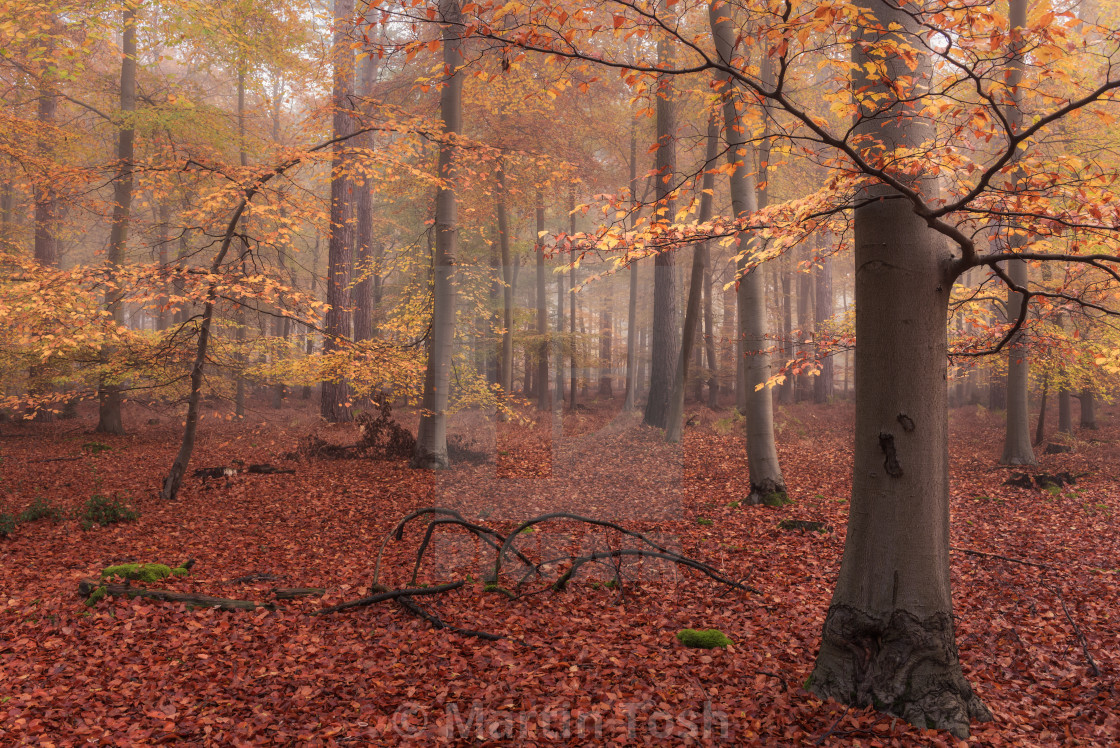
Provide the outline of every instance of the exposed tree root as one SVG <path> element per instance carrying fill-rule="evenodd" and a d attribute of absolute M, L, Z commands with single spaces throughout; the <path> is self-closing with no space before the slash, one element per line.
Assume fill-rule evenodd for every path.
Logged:
<path fill-rule="evenodd" d="M 867 706 L 896 715 L 917 726 L 945 730 L 962 739 L 968 737 L 970 721 L 990 721 L 992 716 L 973 691 L 961 672 L 950 613 L 942 613 L 923 619 L 899 609 L 888 616 L 874 616 L 847 606 L 833 604 L 828 613 L 816 666 L 807 688 L 820 696 L 856 706 Z"/>

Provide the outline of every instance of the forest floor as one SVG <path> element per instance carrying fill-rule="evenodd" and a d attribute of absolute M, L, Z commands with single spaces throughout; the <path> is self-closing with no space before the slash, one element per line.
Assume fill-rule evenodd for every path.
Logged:
<path fill-rule="evenodd" d="M 542 744 L 933 745 L 959 744 L 946 733 L 917 729 L 886 715 L 822 701 L 804 690 L 842 553 L 850 487 L 852 412 L 850 404 L 782 408 L 778 420 L 779 449 L 793 504 L 779 509 L 738 506 L 747 488 L 743 437 L 728 412 L 687 407 L 699 416 L 680 447 L 664 445 L 658 433 L 605 404 L 536 425 L 495 424 L 478 414 L 458 414 L 451 429 L 471 460 L 437 475 L 409 470 L 404 461 L 285 459 L 310 432 L 340 445 L 357 439 L 356 427 L 320 425 L 309 402 L 295 401 L 286 410 L 255 409 L 242 424 L 208 412 L 191 469 L 266 462 L 295 473 L 187 480 L 177 502 L 160 502 L 156 492 L 178 446 L 180 418 L 130 405 L 127 437 L 91 434 L 92 416 L 50 424 L 3 424 L 0 430 L 0 512 L 18 513 L 40 497 L 66 510 L 65 520 L 21 523 L 0 545 L 0 743 L 141 745 L 165 742 L 218 745 L 455 743 Z M 1120 412 L 1102 407 L 1100 431 L 1080 432 L 1073 453 L 1043 456 L 1039 471 L 1083 474 L 1072 487 L 1051 491 L 1003 486 L 1011 470 L 997 466 L 1003 419 L 978 407 L 952 411 L 952 569 L 958 644 L 964 671 L 996 720 L 975 726 L 968 745 L 1115 745 L 1120 736 Z M 493 555 L 459 530 L 441 527 L 426 553 L 419 582 L 472 581 L 445 595 L 413 598 L 451 625 L 503 636 L 493 642 L 436 629 L 391 601 L 321 616 L 309 615 L 320 607 L 368 595 L 381 540 L 404 514 L 436 504 L 505 533 L 537 513 L 565 511 L 614 521 L 742 580 L 761 594 L 729 589 L 695 572 L 649 558 L 625 563 L 620 588 L 610 567 L 589 565 L 563 593 L 532 579 L 515 600 L 482 588 Z M 77 585 L 112 564 L 128 561 L 179 563 L 196 559 L 190 577 L 152 583 L 149 587 L 268 602 L 274 587 L 323 587 L 326 595 L 276 601 L 275 610 L 221 611 L 139 598 L 108 597 L 87 609 Z M 536 558 L 631 547 L 637 542 L 608 529 L 556 520 L 518 537 L 518 547 Z M 424 525 L 419 520 L 386 547 L 379 581 L 394 588 L 407 586 Z M 94 494 L 126 498 L 141 513 L 138 520 L 83 531 L 72 515 Z M 673 635 L 685 627 L 721 629 L 735 644 L 723 650 L 687 649 Z M 826 533 L 779 530 L 782 519 L 819 520 L 831 527 Z M 508 560 L 502 585 L 513 587 L 515 564 Z M 271 580 L 233 582 L 252 574 L 274 575 Z"/>

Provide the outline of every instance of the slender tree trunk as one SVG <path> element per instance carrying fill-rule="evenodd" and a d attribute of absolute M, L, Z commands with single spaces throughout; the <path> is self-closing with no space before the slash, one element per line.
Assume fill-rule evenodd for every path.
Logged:
<path fill-rule="evenodd" d="M 356 279 L 353 290 L 354 302 L 354 341 L 371 340 L 375 335 L 375 281 L 380 271 L 374 257 L 373 218 L 373 197 L 372 186 L 367 178 L 354 185 L 356 194 L 356 254 L 355 271 Z M 372 95 L 377 74 L 378 58 L 376 54 L 363 54 L 358 64 L 356 93 L 363 102 L 361 106 L 363 112 L 367 117 L 372 113 L 368 100 Z M 355 146 L 368 151 L 374 147 L 374 136 L 371 131 L 356 137 Z"/>
<path fill-rule="evenodd" d="M 815 299 L 814 310 L 818 340 L 826 324 L 832 315 L 832 264 L 830 258 L 822 258 L 821 263 L 822 267 L 815 274 L 815 285 L 814 289 Z M 814 400 L 818 403 L 827 403 L 833 396 L 834 361 L 832 355 L 823 353 L 818 347 L 817 354 L 820 358 L 820 373 L 814 380 Z"/>
<path fill-rule="evenodd" d="M 498 236 L 503 285 L 502 294 L 502 315 L 503 333 L 501 341 L 502 346 L 499 365 L 499 383 L 502 389 L 503 396 L 508 396 L 512 389 L 513 353 L 512 319 L 513 301 L 513 283 L 507 207 L 506 203 L 507 197 L 504 163 L 499 162 L 497 174 L 498 188 L 497 216 L 498 222 Z"/>
<path fill-rule="evenodd" d="M 565 400 L 565 388 L 566 380 L 564 374 L 564 339 L 566 330 L 565 315 L 565 304 L 566 300 L 565 287 L 565 274 L 556 272 L 557 286 L 556 311 L 556 330 L 554 347 L 556 364 L 555 368 L 556 374 L 556 381 L 553 407 L 557 412 L 562 412 Z"/>
<path fill-rule="evenodd" d="M 449 404 L 450 372 L 454 341 L 455 313 L 455 294 L 452 276 L 456 257 L 458 224 L 455 185 L 456 180 L 454 139 L 462 130 L 462 75 L 457 69 L 463 62 L 461 51 L 461 14 L 459 0 L 440 0 L 439 8 L 442 30 L 444 65 L 449 74 L 441 93 L 441 113 L 445 138 L 439 146 L 438 172 L 442 181 L 436 199 L 434 277 L 434 305 L 431 341 L 417 442 L 411 465 L 416 468 L 445 468 L 449 466 L 446 435 L 446 417 Z"/>
<path fill-rule="evenodd" d="M 1032 465 L 1037 463 L 1030 440 L 1028 395 L 1029 379 L 1029 347 L 1021 330 L 1015 336 L 1008 347 L 1007 406 L 1005 442 L 1000 464 Z M 1012 44 L 1012 59 L 1009 67 L 1008 84 L 1011 90 L 1012 103 L 1005 115 L 1012 130 L 1017 130 L 1023 120 L 1019 104 L 1022 96 L 1019 85 L 1022 79 L 1023 63 L 1020 51 L 1022 41 Z M 1017 286 L 1025 289 L 1029 281 L 1029 270 L 1024 260 L 1012 260 L 1007 267 L 1006 273 Z M 1026 0 L 1010 0 L 1009 18 L 1011 29 L 1026 27 Z M 1008 321 L 1015 321 L 1019 316 L 1025 300 L 1022 294 L 1009 290 Z M 1007 244 L 1012 251 L 1024 245 L 1025 237 L 1009 230 Z M 1013 171 L 1013 180 L 1018 181 L 1018 173 Z"/>
<path fill-rule="evenodd" d="M 539 238 L 544 229 L 545 210 L 543 206 L 542 196 L 538 193 L 537 197 L 536 218 L 537 233 L 536 264 L 537 334 L 539 340 L 536 379 L 536 386 L 538 398 L 537 407 L 540 411 L 550 410 L 549 365 L 547 289 L 546 282 L 545 249 Z M 559 349 L 556 353 L 558 367 L 561 366 L 562 357 Z"/>
<path fill-rule="evenodd" d="M 705 269 L 704 282 L 705 293 L 704 304 L 704 329 L 705 349 L 708 372 L 707 382 L 708 396 L 708 405 L 712 410 L 719 408 L 719 363 L 716 350 L 713 311 L 713 300 L 714 288 L 710 261 Z"/>
<path fill-rule="evenodd" d="M 794 349 L 793 336 L 793 309 L 792 305 L 793 293 L 792 271 L 790 267 L 792 263 L 791 257 L 788 253 L 780 258 L 779 270 L 781 287 L 781 303 L 782 337 L 780 352 L 782 365 L 786 366 Z M 792 404 L 795 399 L 795 379 L 793 375 L 787 374 L 786 378 L 779 386 L 778 399 L 781 404 Z"/>
<path fill-rule="evenodd" d="M 575 290 L 577 286 L 576 269 L 574 262 L 575 258 L 574 254 L 568 259 L 572 261 L 569 278 L 569 320 L 570 354 L 570 400 L 569 407 L 574 411 L 577 406 L 577 387 L 578 383 L 576 321 L 577 307 Z M 574 192 L 569 192 L 569 199 L 569 235 L 573 235 L 577 232 L 574 212 L 575 206 Z"/>
<path fill-rule="evenodd" d="M 137 53 L 136 44 L 136 0 L 129 0 L 124 6 L 122 13 L 122 57 L 120 87 L 120 107 L 122 120 L 118 134 L 118 170 L 114 184 L 114 203 L 107 262 L 114 280 L 119 279 L 119 268 L 123 264 L 128 234 L 133 188 L 134 126 L 131 116 L 135 110 Z M 121 390 L 112 373 L 104 372 L 99 387 L 99 419 L 96 429 L 98 433 L 125 434 L 121 414 Z M 105 302 L 116 325 L 123 326 L 124 320 L 121 289 L 113 289 L 106 293 Z M 102 366 L 108 366 L 114 352 L 107 345 L 101 352 Z"/>
<path fill-rule="evenodd" d="M 911 204 L 883 185 L 867 187 L 861 207 L 854 210 L 856 286 L 856 416 L 852 493 L 848 528 L 839 576 L 824 625 L 821 647 L 807 688 L 822 697 L 883 709 L 916 725 L 948 730 L 960 739 L 968 736 L 970 719 L 992 719 L 963 676 L 956 647 L 950 587 L 946 313 L 955 271 L 951 249 L 913 210 Z M 925 120 L 915 117 L 922 104 L 895 102 L 891 82 L 910 75 L 919 88 L 912 101 L 919 101 L 934 72 L 927 56 L 910 67 L 903 56 L 886 53 L 877 44 L 896 42 L 912 50 L 918 27 L 908 13 L 882 0 L 863 0 L 857 5 L 871 13 L 883 29 L 858 27 L 853 52 L 852 88 L 880 98 L 875 104 L 864 97 L 854 133 L 864 137 L 863 157 L 875 162 L 897 149 L 916 149 L 933 135 Z M 936 180 L 902 177 L 931 202 L 936 196 Z M 887 68 L 882 78 L 869 79 L 865 70 Z M 886 97 L 888 116 L 874 114 Z"/>
<path fill-rule="evenodd" d="M 237 353 L 236 357 L 237 369 L 235 380 L 235 414 L 237 418 L 243 418 L 245 414 L 246 384 L 244 373 L 246 358 L 244 351 L 246 332 L 245 310 L 243 304 L 238 303 L 235 323 L 236 327 Z M 246 74 L 243 61 L 239 66 L 237 82 L 237 107 L 239 146 L 239 162 L 243 170 L 248 167 L 248 156 L 246 144 L 246 105 L 245 101 L 246 89 Z M 243 276 L 247 275 L 247 265 L 242 259 L 241 270 Z M 244 254 L 247 254 L 248 245 Z"/>
<path fill-rule="evenodd" d="M 54 267 L 58 265 L 57 202 L 52 183 L 45 178 L 35 182 L 34 195 L 34 257 L 39 264 L 45 267 Z M 50 157 L 52 140 L 49 134 L 56 124 L 58 98 L 52 74 L 43 72 L 37 105 L 37 112 L 39 128 L 38 153 L 44 160 Z M 11 188 L 7 186 L 4 215 L 7 224 L 13 203 Z"/>
<path fill-rule="evenodd" d="M 1048 389 L 1048 381 L 1044 381 L 1040 401 L 1040 408 L 1034 438 L 1034 444 L 1041 444 L 1045 436 L 1045 426 L 1047 405 Z"/>
<path fill-rule="evenodd" d="M 700 315 L 701 297 L 705 274 L 708 268 L 708 242 L 695 244 L 683 328 L 682 339 L 670 401 L 670 408 L 667 419 L 665 440 L 670 443 L 679 443 L 682 438 L 685 387 L 688 374 L 688 364 L 692 351 L 696 328 Z M 701 199 L 698 220 L 702 223 L 711 219 L 715 176 L 713 169 L 719 150 L 719 126 L 714 117 L 709 120 L 708 126 Z"/>
<path fill-rule="evenodd" d="M 797 296 L 798 334 L 798 349 L 801 357 L 807 358 L 813 354 L 811 341 L 815 331 L 812 311 L 813 289 L 813 276 L 802 268 L 798 268 Z M 813 383 L 813 378 L 804 372 L 797 376 L 797 401 L 805 402 L 812 399 Z M 812 247 L 805 243 L 800 252 L 802 262 L 809 262 L 813 253 Z"/>
<path fill-rule="evenodd" d="M 613 318 L 611 306 L 613 296 L 606 299 L 600 318 L 600 344 L 599 348 L 600 370 L 598 393 L 600 398 L 613 399 L 612 354 Z"/>
<path fill-rule="evenodd" d="M 332 165 L 329 242 L 326 287 L 328 309 L 326 314 L 323 354 L 328 355 L 340 349 L 343 341 L 351 336 L 350 288 L 353 259 L 355 203 L 353 192 L 353 182 L 349 174 L 352 157 L 348 151 L 354 144 L 342 141 L 335 146 Z M 355 132 L 351 99 L 354 89 L 354 56 L 349 35 L 354 13 L 354 0 L 334 0 L 334 75 L 332 97 L 334 138 L 347 138 Z M 351 421 L 352 416 L 350 384 L 337 373 L 321 382 L 320 414 L 326 421 L 334 423 Z"/>
<path fill-rule="evenodd" d="M 745 352 L 745 412 L 750 488 L 748 503 L 784 503 L 786 491 L 779 464 L 773 429 L 773 401 L 771 393 L 765 386 L 771 372 L 764 276 L 760 265 L 740 276 L 738 292 L 739 332 Z M 766 192 L 756 193 L 757 185 L 751 175 L 752 161 L 746 141 L 749 130 L 733 97 L 728 97 L 723 104 L 725 132 L 731 169 L 729 179 L 733 209 L 737 217 L 746 217 L 757 209 L 759 196 L 765 199 Z M 717 0 L 710 5 L 710 20 L 718 56 L 730 64 L 735 54 L 736 28 L 730 17 L 732 11 L 723 0 Z M 755 246 L 755 240 L 746 232 L 739 234 L 739 250 L 745 257 Z"/>
<path fill-rule="evenodd" d="M 660 251 L 654 258 L 653 320 L 650 365 L 650 389 L 644 412 L 644 424 L 660 428 L 667 426 L 679 345 L 679 333 L 676 306 L 676 295 L 672 251 Z M 674 97 L 670 76 L 660 75 L 657 82 L 656 112 L 657 134 L 655 193 L 659 215 L 650 219 L 671 223 L 676 210 L 670 196 L 676 169 L 676 130 Z M 667 48 L 665 42 L 660 42 L 658 48 L 659 61 L 667 60 Z"/>
<path fill-rule="evenodd" d="M 637 324 L 638 260 L 630 261 L 629 272 L 627 317 L 627 346 L 625 396 L 622 408 L 625 413 L 637 409 L 636 389 L 637 371 L 638 326 Z M 630 221 L 631 229 L 635 228 L 638 207 L 637 184 L 637 124 L 632 120 L 630 135 L 630 158 L 629 162 L 630 174 Z"/>

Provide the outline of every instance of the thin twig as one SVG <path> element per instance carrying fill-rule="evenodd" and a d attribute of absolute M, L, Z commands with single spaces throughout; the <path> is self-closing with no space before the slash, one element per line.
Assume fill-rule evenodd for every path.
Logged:
<path fill-rule="evenodd" d="M 961 548 L 951 547 L 951 551 L 972 555 L 999 559 L 1024 565 L 1053 570 L 1054 566 L 1037 562 L 1015 558 L 1003 555 Z"/>
<path fill-rule="evenodd" d="M 431 587 L 411 588 L 388 591 L 357 600 L 342 603 L 315 611 L 311 615 L 321 615 L 358 607 L 363 607 L 384 601 L 417 595 L 426 595 L 437 594 L 457 589 L 465 585 L 465 580 Z"/>
<path fill-rule="evenodd" d="M 1090 672 L 1096 677 L 1101 676 L 1101 671 L 1090 652 L 1086 638 L 1080 628 L 1074 620 L 1061 594 L 1056 588 L 1052 587 L 1044 582 L 1041 582 L 1042 586 L 1051 592 L 1056 596 L 1060 603 L 1067 620 L 1073 628 L 1076 635 L 1090 666 Z"/>

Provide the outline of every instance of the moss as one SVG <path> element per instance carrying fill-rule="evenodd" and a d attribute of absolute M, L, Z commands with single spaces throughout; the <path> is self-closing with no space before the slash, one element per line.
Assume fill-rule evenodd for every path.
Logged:
<path fill-rule="evenodd" d="M 154 582 L 172 575 L 185 576 L 178 571 L 187 572 L 180 568 L 173 571 L 168 565 L 156 563 L 129 563 L 107 567 L 101 571 L 101 577 L 119 576 L 126 579 L 147 582 Z"/>
<path fill-rule="evenodd" d="M 803 688 L 810 691 L 814 683 L 814 675 L 810 674 L 803 684 Z"/>
<path fill-rule="evenodd" d="M 719 647 L 725 647 L 734 643 L 718 629 L 706 629 L 702 630 L 690 629 L 683 629 L 676 634 L 677 639 L 686 646 L 696 648 L 711 649 Z"/>
<path fill-rule="evenodd" d="M 781 507 L 794 503 L 785 491 L 773 491 L 762 496 L 761 504 L 771 507 Z"/>
<path fill-rule="evenodd" d="M 178 567 L 171 569 L 171 574 L 178 577 L 185 577 L 189 576 L 190 572 L 186 567 Z"/>
<path fill-rule="evenodd" d="M 18 522 L 18 518 L 12 514 L 6 513 L 0 513 L 0 537 L 6 537 L 14 531 Z"/>
<path fill-rule="evenodd" d="M 715 522 L 711 519 L 700 517 L 696 519 L 698 524 L 704 526 L 712 526 Z"/>
<path fill-rule="evenodd" d="M 86 600 L 84 604 L 88 607 L 92 607 L 96 605 L 98 601 L 105 597 L 107 593 L 106 587 L 103 585 L 96 588 Z"/>
<path fill-rule="evenodd" d="M 83 506 L 78 513 L 79 524 L 83 530 L 88 530 L 97 525 L 104 527 L 114 523 L 138 521 L 140 513 L 117 499 L 112 499 L 99 495 L 93 495 Z"/>

